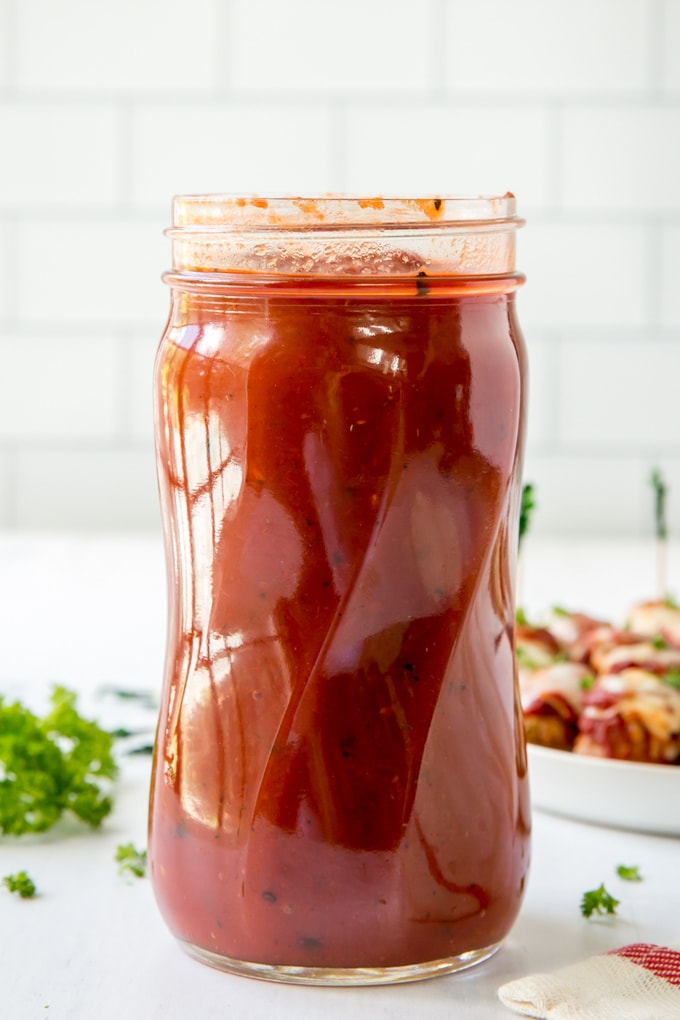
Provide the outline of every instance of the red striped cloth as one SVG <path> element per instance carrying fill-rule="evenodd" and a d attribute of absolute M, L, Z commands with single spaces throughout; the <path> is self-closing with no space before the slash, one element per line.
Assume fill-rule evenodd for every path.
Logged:
<path fill-rule="evenodd" d="M 680 986 L 680 952 L 672 948 L 643 943 L 636 943 L 611 951 L 608 955 L 616 955 L 629 960 L 672 985 Z"/>
<path fill-rule="evenodd" d="M 680 1020 L 680 946 L 665 947 L 647 943 L 635 943 L 592 958 L 549 974 L 537 974 L 508 983 L 499 989 L 499 999 L 516 1013 L 541 1020 L 653 1020 Z"/>

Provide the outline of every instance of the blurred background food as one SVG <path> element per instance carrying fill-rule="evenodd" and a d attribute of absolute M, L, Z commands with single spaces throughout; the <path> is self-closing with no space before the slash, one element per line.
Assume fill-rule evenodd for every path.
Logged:
<path fill-rule="evenodd" d="M 203 191 L 424 193 L 515 192 L 528 225 L 519 238 L 518 263 L 529 279 L 518 300 L 532 367 L 526 477 L 536 484 L 540 508 L 532 528 L 538 534 L 643 536 L 651 531 L 649 475 L 652 464 L 662 468 L 671 492 L 680 490 L 680 66 L 680 0 L 513 0 L 328 0 L 323 4 L 309 0 L 116 0 L 0 0 L 0 526 L 13 528 L 158 529 L 150 387 L 152 362 L 169 303 L 160 275 L 169 262 L 169 242 L 163 237 L 173 193 Z M 669 528 L 678 534 L 680 497 L 669 502 Z"/>

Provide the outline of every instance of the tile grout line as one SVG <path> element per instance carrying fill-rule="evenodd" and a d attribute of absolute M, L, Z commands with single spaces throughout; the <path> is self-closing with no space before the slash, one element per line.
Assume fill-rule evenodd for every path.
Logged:
<path fill-rule="evenodd" d="M 218 100 L 228 99 L 233 92 L 232 60 L 234 51 L 232 43 L 233 23 L 233 13 L 231 0 L 215 0 L 215 30 L 213 44 L 213 58 L 215 62 L 214 93 L 214 98 Z"/>
<path fill-rule="evenodd" d="M 560 330 L 555 340 L 550 346 L 550 368 L 553 398 L 550 402 L 549 410 L 547 414 L 548 432 L 559 451 L 564 449 L 564 422 L 563 393 L 561 383 L 563 351 L 565 340 L 564 332 Z"/>
<path fill-rule="evenodd" d="M 16 5 L 20 0 L 5 0 L 5 15 L 6 35 L 2 54 L 6 65 L 6 71 L 8 98 L 12 98 L 18 91 L 18 69 L 16 57 L 19 49 L 18 42 L 18 21 Z"/>
<path fill-rule="evenodd" d="M 329 108 L 330 124 L 329 157 L 329 166 L 331 190 L 342 192 L 347 191 L 348 181 L 347 142 L 347 120 L 345 104 L 339 102 L 331 103 Z"/>
<path fill-rule="evenodd" d="M 644 108 L 650 104 L 665 108 L 680 108 L 680 91 L 665 91 L 652 95 L 647 91 L 635 89 L 616 92 L 594 89 L 588 92 L 566 90 L 549 93 L 539 90 L 502 91 L 486 92 L 473 89 L 453 92 L 446 89 L 434 92 L 432 85 L 419 92 L 371 89 L 361 92 L 338 89 L 283 92 L 279 89 L 243 90 L 237 93 L 219 84 L 206 91 L 188 94 L 179 88 L 153 89 L 142 87 L 135 93 L 110 87 L 88 92 L 76 88 L 59 91 L 36 88 L 13 92 L 11 101 L 23 107 L 37 106 L 94 108 L 114 104 L 122 99 L 146 106 L 173 107 L 242 107 L 247 110 L 268 107 L 278 110 L 318 107 L 332 100 L 342 101 L 361 109 L 371 105 L 386 110 L 407 106 L 416 109 L 424 106 L 480 109 L 534 109 L 554 102 L 586 110 L 598 106 L 607 110 Z M 439 77 L 439 71 L 435 71 L 433 82 Z"/>
<path fill-rule="evenodd" d="M 430 28 L 428 41 L 430 72 L 431 76 L 430 87 L 432 99 L 437 100 L 454 99 L 452 95 L 447 95 L 448 39 L 449 28 L 450 8 L 447 0 L 430 0 Z"/>
<path fill-rule="evenodd" d="M 7 458 L 7 472 L 8 488 L 7 511 L 7 525 L 12 528 L 17 528 L 19 524 L 19 463 L 20 447 L 14 442 L 8 451 Z"/>
<path fill-rule="evenodd" d="M 662 329 L 663 275 L 663 229 L 662 222 L 657 218 L 650 217 L 645 233 L 645 313 L 648 326 L 648 334 L 653 333 L 656 337 Z"/>
<path fill-rule="evenodd" d="M 130 418 L 131 406 L 131 399 L 130 386 L 126 384 L 126 379 L 130 379 L 132 375 L 130 349 L 131 341 L 129 336 L 122 330 L 118 329 L 112 333 L 115 354 L 114 369 L 114 416 L 112 440 L 116 449 L 123 445 L 128 436 L 126 425 Z"/>
<path fill-rule="evenodd" d="M 647 75 L 651 98 L 656 100 L 665 98 L 663 86 L 665 74 L 665 49 L 664 44 L 666 13 L 666 8 L 664 0 L 646 0 L 647 34 Z"/>
<path fill-rule="evenodd" d="M 15 215 L 4 216 L 5 235 L 3 248 L 4 270 L 5 275 L 4 284 L 6 291 L 6 317 L 10 324 L 18 321 L 18 304 L 17 299 L 20 283 L 18 271 L 18 252 L 20 217 Z"/>
<path fill-rule="evenodd" d="M 564 104 L 560 101 L 553 100 L 546 104 L 544 114 L 547 118 L 546 159 L 546 197 L 548 208 L 548 216 L 553 209 L 553 215 L 560 216 L 564 214 L 564 153 L 565 149 L 564 130 Z M 552 181 L 553 202 L 550 201 L 551 183 Z"/>
<path fill-rule="evenodd" d="M 134 156 L 133 103 L 127 98 L 120 98 L 115 105 L 115 136 L 116 162 L 114 174 L 114 185 L 115 193 L 114 197 L 115 209 L 114 214 L 127 213 L 133 206 L 134 178 L 133 164 Z"/>

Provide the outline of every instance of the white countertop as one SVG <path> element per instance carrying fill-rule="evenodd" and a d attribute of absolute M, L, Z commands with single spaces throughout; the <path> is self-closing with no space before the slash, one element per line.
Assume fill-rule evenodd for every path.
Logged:
<path fill-rule="evenodd" d="M 112 814 L 97 833 L 69 825 L 40 838 L 0 841 L 0 876 L 24 869 L 35 879 L 40 896 L 24 901 L 0 888 L 0 1017 L 4 1020 L 196 1020 L 227 1017 L 275 1020 L 347 1019 L 416 1020 L 503 1020 L 513 1016 L 495 997 L 499 984 L 531 972 L 551 970 L 595 953 L 636 941 L 680 942 L 677 908 L 678 839 L 598 827 L 535 812 L 531 879 L 520 917 L 501 951 L 491 961 L 460 974 L 402 986 L 350 989 L 283 986 L 225 975 L 189 959 L 177 946 L 160 919 L 149 882 L 120 876 L 113 858 L 118 843 L 145 844 L 149 758 L 125 758 Z M 103 686 L 159 692 L 164 649 L 166 596 L 161 540 L 156 536 L 46 535 L 0 532 L 0 693 L 43 709 L 51 684 L 57 681 L 81 693 L 80 708 L 110 724 L 115 714 L 132 710 L 97 693 Z M 525 550 L 523 600 L 530 613 L 556 603 L 600 613 L 622 614 L 635 600 L 654 596 L 654 552 L 649 543 L 551 542 L 530 540 Z M 578 911 L 582 893 L 603 883 L 622 902 L 614 919 L 586 921 Z M 639 865 L 645 881 L 626 884 L 614 875 L 617 864 Z M 673 547 L 669 576 L 680 584 L 680 548 Z"/>

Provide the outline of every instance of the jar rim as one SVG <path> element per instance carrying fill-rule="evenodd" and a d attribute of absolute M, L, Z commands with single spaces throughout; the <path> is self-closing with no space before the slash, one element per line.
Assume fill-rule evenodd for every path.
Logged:
<path fill-rule="evenodd" d="M 239 272 L 282 275 L 361 276 L 386 277 L 423 275 L 501 275 L 515 272 L 515 230 L 524 224 L 516 215 L 516 199 L 510 192 L 502 196 L 376 197 L 335 194 L 314 197 L 213 194 L 175 196 L 173 207 L 173 226 L 165 232 L 172 241 L 173 271 L 182 273 Z"/>
<path fill-rule="evenodd" d="M 178 231 L 187 232 L 201 231 L 227 233 L 242 231 L 290 231 L 308 233 L 349 230 L 368 231 L 467 229 L 484 226 L 488 229 L 515 229 L 523 225 L 523 221 L 516 216 L 516 197 L 509 191 L 503 195 L 434 195 L 422 197 L 333 194 L 298 196 L 294 195 L 220 194 L 181 194 L 173 198 L 173 226 L 167 232 L 172 238 Z"/>

